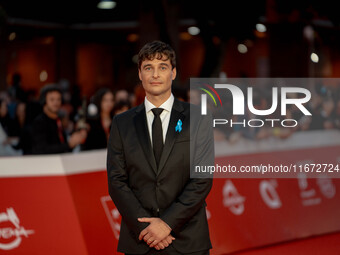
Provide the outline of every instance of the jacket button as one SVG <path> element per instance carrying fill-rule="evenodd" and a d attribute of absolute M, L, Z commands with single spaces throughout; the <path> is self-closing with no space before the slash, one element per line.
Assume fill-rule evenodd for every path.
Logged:
<path fill-rule="evenodd" d="M 159 213 L 160 209 L 158 207 L 156 211 L 158 212 L 156 213 Z"/>

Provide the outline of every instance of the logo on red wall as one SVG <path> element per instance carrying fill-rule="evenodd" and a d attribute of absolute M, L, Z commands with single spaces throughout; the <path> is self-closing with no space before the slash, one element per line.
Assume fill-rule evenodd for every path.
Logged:
<path fill-rule="evenodd" d="M 244 207 L 245 197 L 240 195 L 237 190 L 233 183 L 229 180 L 227 180 L 223 188 L 223 204 L 226 208 L 227 206 L 231 212 L 236 215 L 240 215 L 244 212 L 245 206 Z"/>
<path fill-rule="evenodd" d="M 34 233 L 34 231 L 25 229 L 24 227 L 20 225 L 20 221 L 18 217 L 13 208 L 7 208 L 6 212 L 1 212 L 0 215 L 0 249 L 5 250 L 11 250 L 18 247 L 22 241 L 23 237 L 27 238 Z"/>
<path fill-rule="evenodd" d="M 282 203 L 278 193 L 276 189 L 278 185 L 276 179 L 271 179 L 273 180 L 264 180 L 260 182 L 259 188 L 261 196 L 266 205 L 271 209 L 278 209 L 282 207 Z"/>
<path fill-rule="evenodd" d="M 118 210 L 112 201 L 110 197 L 111 196 L 105 196 L 101 197 L 101 202 L 104 208 L 105 213 L 108 219 L 112 230 L 116 239 L 119 240 L 120 229 L 121 223 L 121 216 Z"/>

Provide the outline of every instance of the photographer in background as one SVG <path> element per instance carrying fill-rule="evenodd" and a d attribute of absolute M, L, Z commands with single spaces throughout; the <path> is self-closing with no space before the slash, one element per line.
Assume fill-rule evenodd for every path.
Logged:
<path fill-rule="evenodd" d="M 60 109 L 62 105 L 62 92 L 59 87 L 53 84 L 49 84 L 42 88 L 40 94 L 40 102 L 43 107 L 43 112 L 33 121 L 32 128 L 32 154 L 49 154 L 70 152 L 76 146 L 85 142 L 87 135 L 87 131 L 84 129 L 77 131 L 70 135 L 68 140 L 63 129 L 61 121 L 58 115 Z"/>

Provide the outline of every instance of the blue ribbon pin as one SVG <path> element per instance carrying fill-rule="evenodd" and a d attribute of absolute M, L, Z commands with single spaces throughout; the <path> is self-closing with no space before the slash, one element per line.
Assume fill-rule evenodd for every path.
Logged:
<path fill-rule="evenodd" d="M 175 128 L 176 133 L 177 132 L 181 132 L 182 128 L 182 123 L 181 119 L 179 119 Z"/>

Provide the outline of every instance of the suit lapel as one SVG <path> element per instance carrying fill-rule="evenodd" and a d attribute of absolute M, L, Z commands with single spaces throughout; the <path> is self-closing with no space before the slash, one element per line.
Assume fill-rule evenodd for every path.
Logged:
<path fill-rule="evenodd" d="M 175 99 L 171 113 L 169 124 L 166 136 L 166 138 L 158 169 L 157 173 L 158 175 L 163 168 L 165 164 L 165 163 L 169 156 L 177 137 L 179 133 L 175 131 L 175 128 L 179 119 L 183 122 L 185 117 L 186 116 L 182 113 L 184 109 L 181 103 L 176 99 Z"/>
<path fill-rule="evenodd" d="M 156 161 L 155 160 L 154 155 L 151 144 L 150 137 L 147 125 L 147 121 L 146 116 L 144 104 L 141 104 L 136 110 L 136 115 L 134 118 L 134 122 L 136 131 L 140 144 L 141 145 L 146 158 L 150 164 L 155 173 L 157 173 Z"/>

